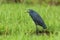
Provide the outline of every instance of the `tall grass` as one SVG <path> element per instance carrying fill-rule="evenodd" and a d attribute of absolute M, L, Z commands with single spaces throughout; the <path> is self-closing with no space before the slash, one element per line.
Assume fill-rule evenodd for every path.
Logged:
<path fill-rule="evenodd" d="M 2 33 L 2 35 L 0 34 L 1 35 L 0 38 L 1 40 L 59 40 L 60 38 L 59 37 L 60 37 L 60 34 L 59 33 L 60 33 L 60 11 L 59 10 L 60 10 L 60 6 L 49 6 L 49 5 L 48 6 L 44 6 L 44 5 L 25 5 L 25 4 L 4 4 L 0 6 L 0 33 Z M 37 29 L 35 28 L 36 27 L 32 19 L 31 18 L 28 13 L 25 12 L 26 10 L 28 10 L 28 9 L 32 9 L 36 11 L 39 13 L 39 15 L 41 15 L 42 18 L 42 17 L 48 28 L 49 31 L 54 31 L 55 32 L 58 31 L 58 35 L 57 36 L 55 34 L 50 34 L 50 36 L 47 36 L 47 35 L 37 35 L 34 33 L 33 32 Z M 6 37 L 5 34 L 8 34 Z M 9 35 L 9 34 L 11 34 Z M 33 34 L 32 33 L 33 33 Z"/>

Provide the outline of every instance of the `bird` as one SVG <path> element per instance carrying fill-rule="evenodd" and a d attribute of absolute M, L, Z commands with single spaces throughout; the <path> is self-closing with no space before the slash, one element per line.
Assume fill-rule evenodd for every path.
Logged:
<path fill-rule="evenodd" d="M 37 25 L 42 26 L 44 28 L 42 29 L 47 29 L 47 27 L 44 21 L 40 15 L 34 10 L 32 9 L 28 9 L 28 11 L 27 11 L 31 17 L 34 22 L 36 26 L 36 32 L 38 35 L 38 30 L 39 32 Z"/>

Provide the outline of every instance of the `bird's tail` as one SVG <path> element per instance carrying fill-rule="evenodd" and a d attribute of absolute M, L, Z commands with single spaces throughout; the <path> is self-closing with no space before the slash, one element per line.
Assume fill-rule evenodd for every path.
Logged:
<path fill-rule="evenodd" d="M 43 29 L 47 29 L 47 26 L 45 25 L 43 25 Z"/>

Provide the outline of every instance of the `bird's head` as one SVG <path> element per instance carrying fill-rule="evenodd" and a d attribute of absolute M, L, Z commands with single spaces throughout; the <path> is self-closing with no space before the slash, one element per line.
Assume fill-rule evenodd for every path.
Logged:
<path fill-rule="evenodd" d="M 29 10 L 26 12 L 31 13 L 33 13 L 35 11 L 31 9 L 27 9 Z"/>

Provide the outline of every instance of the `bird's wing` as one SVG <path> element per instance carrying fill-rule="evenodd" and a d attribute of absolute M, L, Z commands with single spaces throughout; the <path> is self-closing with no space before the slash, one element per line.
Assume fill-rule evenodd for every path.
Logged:
<path fill-rule="evenodd" d="M 44 22 L 42 18 L 40 18 L 42 17 L 38 15 L 36 16 L 36 20 L 40 25 L 43 24 L 44 24 Z"/>

